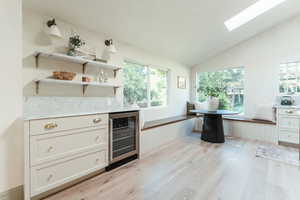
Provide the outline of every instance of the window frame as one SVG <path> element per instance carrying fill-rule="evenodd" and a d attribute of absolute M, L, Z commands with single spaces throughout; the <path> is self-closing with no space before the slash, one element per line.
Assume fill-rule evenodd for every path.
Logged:
<path fill-rule="evenodd" d="M 296 60 L 294 61 L 283 62 L 279 64 L 278 77 L 278 85 L 277 92 L 279 96 L 285 95 L 296 96 L 300 96 L 300 92 L 297 92 L 298 88 L 296 88 L 296 92 L 293 93 L 291 92 L 286 91 L 282 92 L 280 91 L 280 87 L 282 82 L 281 77 L 281 69 L 283 66 L 281 65 L 285 65 L 286 70 L 288 71 L 289 66 L 287 65 L 294 64 L 296 65 L 296 84 L 300 83 L 300 61 L 298 60 Z M 285 74 L 288 76 L 290 76 L 290 74 L 288 73 Z"/>
<path fill-rule="evenodd" d="M 147 79 L 146 83 L 147 93 L 147 107 L 141 107 L 142 110 L 154 109 L 167 107 L 169 104 L 169 100 L 170 82 L 170 69 L 163 67 L 158 67 L 154 65 L 146 64 L 141 63 L 131 59 L 124 59 L 123 63 L 125 64 L 126 62 L 142 66 L 146 68 L 146 72 Z M 151 98 L 151 85 L 150 72 L 150 68 L 155 69 L 161 70 L 165 72 L 166 72 L 166 95 L 165 104 L 163 105 L 155 106 L 151 106 L 152 101 Z M 125 97 L 123 93 L 123 103 Z M 138 103 L 140 102 L 135 102 Z"/>

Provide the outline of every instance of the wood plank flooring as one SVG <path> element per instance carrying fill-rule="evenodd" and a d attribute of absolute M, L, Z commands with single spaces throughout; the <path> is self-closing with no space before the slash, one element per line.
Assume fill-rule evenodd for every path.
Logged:
<path fill-rule="evenodd" d="M 198 136 L 193 136 L 183 139 L 174 141 L 169 144 L 164 146 L 157 151 L 138 161 L 129 164 L 123 167 L 96 177 L 55 195 L 47 198 L 47 200 L 300 200 L 300 168 L 293 166 L 269 160 L 255 157 L 256 147 L 262 143 L 255 141 L 249 141 L 238 139 L 227 139 L 226 144 L 212 144 L 201 141 Z"/>

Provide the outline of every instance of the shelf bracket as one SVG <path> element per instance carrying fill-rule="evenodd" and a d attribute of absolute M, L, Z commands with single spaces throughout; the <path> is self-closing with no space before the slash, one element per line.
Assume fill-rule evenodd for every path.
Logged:
<path fill-rule="evenodd" d="M 88 62 L 84 63 L 83 62 L 83 66 L 82 73 L 85 74 L 86 73 L 86 69 Z"/>
<path fill-rule="evenodd" d="M 40 81 L 36 81 L 35 83 L 36 87 L 36 91 L 35 91 L 38 96 L 39 92 Z"/>
<path fill-rule="evenodd" d="M 39 59 L 40 53 L 37 53 L 35 56 L 35 63 L 37 69 L 39 66 Z"/>
<path fill-rule="evenodd" d="M 85 95 L 88 85 L 82 85 L 83 95 Z"/>
<path fill-rule="evenodd" d="M 113 70 L 114 74 L 114 78 L 116 78 L 117 74 L 117 72 L 122 68 L 118 68 L 118 69 Z"/>

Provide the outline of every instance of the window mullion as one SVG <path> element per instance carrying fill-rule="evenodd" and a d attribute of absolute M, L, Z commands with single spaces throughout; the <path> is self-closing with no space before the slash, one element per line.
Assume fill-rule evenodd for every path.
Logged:
<path fill-rule="evenodd" d="M 151 88 L 150 73 L 150 69 L 148 65 L 147 67 L 147 103 L 148 107 L 151 107 Z"/>
<path fill-rule="evenodd" d="M 295 85 L 296 83 L 295 88 L 295 94 L 299 93 L 297 92 L 298 90 L 298 72 L 299 74 L 298 69 L 298 65 L 296 62 L 295 67 L 296 71 L 295 74 Z"/>

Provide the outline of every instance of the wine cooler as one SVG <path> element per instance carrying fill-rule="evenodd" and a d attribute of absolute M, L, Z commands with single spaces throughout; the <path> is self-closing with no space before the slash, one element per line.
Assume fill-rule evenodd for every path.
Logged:
<path fill-rule="evenodd" d="M 138 155 L 139 149 L 139 112 L 127 112 L 125 113 L 117 113 L 109 115 L 110 119 L 110 131 L 109 135 L 110 145 L 110 164 L 112 164 L 127 158 L 131 156 Z"/>

